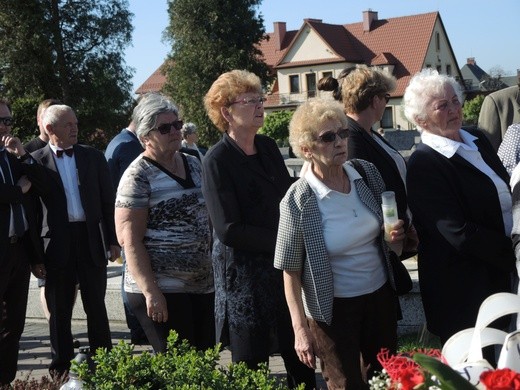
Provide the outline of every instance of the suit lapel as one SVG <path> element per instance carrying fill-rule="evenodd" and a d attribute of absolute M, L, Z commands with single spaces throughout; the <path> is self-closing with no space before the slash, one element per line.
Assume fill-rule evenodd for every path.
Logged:
<path fill-rule="evenodd" d="M 49 170 L 49 174 L 60 186 L 64 190 L 63 184 L 54 159 L 54 154 L 52 150 L 49 145 L 48 145 L 41 149 L 39 161 L 41 165 L 45 166 Z M 37 153 L 39 152 L 35 152 L 35 154 Z"/>
<path fill-rule="evenodd" d="M 378 143 L 370 134 L 363 130 L 362 132 L 362 136 L 368 143 L 378 154 L 382 158 L 386 161 L 386 164 L 396 171 L 396 172 L 400 177 L 400 173 L 397 167 L 396 163 L 390 155 L 390 154 L 385 151 L 382 146 L 378 144 Z M 383 138 L 376 134 L 375 136 L 381 138 L 383 142 L 391 148 L 395 150 L 387 141 Z"/>

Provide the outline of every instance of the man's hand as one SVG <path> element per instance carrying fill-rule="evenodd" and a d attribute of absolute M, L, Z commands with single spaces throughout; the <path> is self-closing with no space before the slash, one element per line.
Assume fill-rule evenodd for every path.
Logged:
<path fill-rule="evenodd" d="M 10 154 L 14 154 L 17 157 L 21 157 L 27 153 L 23 147 L 23 145 L 18 137 L 15 137 L 10 134 L 9 134 L 2 136 L 2 141 L 6 149 Z"/>
<path fill-rule="evenodd" d="M 27 193 L 30 189 L 32 184 L 30 180 L 28 179 L 26 175 L 24 175 L 20 177 L 16 184 L 17 185 L 21 187 L 22 191 L 23 194 Z"/>
<path fill-rule="evenodd" d="M 121 253 L 121 249 L 119 246 L 115 245 L 111 245 L 110 248 L 110 260 L 113 261 L 114 261 L 120 257 Z"/>
<path fill-rule="evenodd" d="M 31 266 L 31 270 L 33 274 L 36 278 L 43 279 L 47 278 L 46 277 L 46 272 L 45 265 L 43 264 L 36 264 Z"/>

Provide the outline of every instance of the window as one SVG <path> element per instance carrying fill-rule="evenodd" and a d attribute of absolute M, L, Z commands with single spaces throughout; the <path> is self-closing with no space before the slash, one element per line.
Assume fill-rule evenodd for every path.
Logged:
<path fill-rule="evenodd" d="M 446 67 L 446 74 L 450 76 L 452 75 L 452 69 L 450 64 L 447 64 Z"/>
<path fill-rule="evenodd" d="M 426 68 L 428 69 L 431 68 L 431 64 L 426 64 Z"/>
<path fill-rule="evenodd" d="M 442 72 L 442 66 L 440 65 L 439 64 L 436 68 L 437 71 L 440 75 Z"/>
<path fill-rule="evenodd" d="M 385 109 L 380 123 L 381 127 L 386 128 L 392 128 L 393 126 L 393 114 L 392 107 L 386 107 Z"/>
<path fill-rule="evenodd" d="M 322 72 L 322 78 L 331 77 L 332 77 L 333 73 L 332 71 L 325 71 L 327 72 Z"/>
<path fill-rule="evenodd" d="M 436 36 L 436 50 L 439 51 L 440 51 L 440 36 L 439 32 L 437 32 L 435 38 Z"/>
<path fill-rule="evenodd" d="M 316 74 L 314 73 L 308 73 L 307 75 L 306 73 L 307 93 L 308 97 L 315 97 L 316 93 Z"/>
<path fill-rule="evenodd" d="M 291 75 L 290 77 L 289 75 L 290 87 L 290 93 L 298 93 L 300 92 L 299 79 L 299 75 Z"/>

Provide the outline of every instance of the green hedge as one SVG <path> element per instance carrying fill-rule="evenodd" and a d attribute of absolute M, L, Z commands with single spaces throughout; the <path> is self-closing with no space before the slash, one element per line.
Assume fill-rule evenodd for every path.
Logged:
<path fill-rule="evenodd" d="M 84 388 L 88 389 L 107 390 L 157 389 L 166 390 L 170 389 L 193 390 L 209 389 L 216 390 L 269 390 L 273 389 L 280 390 L 288 389 L 287 385 L 271 376 L 269 369 L 265 366 L 258 370 L 250 370 L 244 363 L 236 364 L 230 364 L 227 368 L 218 366 L 220 345 L 206 351 L 199 351 L 189 345 L 186 340 L 179 341 L 176 333 L 171 330 L 168 340 L 166 353 L 153 354 L 146 352 L 139 354 L 133 354 L 133 346 L 122 341 L 110 351 L 99 349 L 93 359 L 96 364 L 96 368 L 94 372 L 89 371 L 88 364 L 84 362 L 78 365 L 74 360 L 71 369 L 76 371 L 84 382 Z M 303 385 L 298 389 L 303 390 Z"/>

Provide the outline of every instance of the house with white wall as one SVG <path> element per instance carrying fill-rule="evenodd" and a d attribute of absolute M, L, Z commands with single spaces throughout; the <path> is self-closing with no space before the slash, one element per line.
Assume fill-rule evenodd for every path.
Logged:
<path fill-rule="evenodd" d="M 397 78 L 397 84 L 381 122 L 375 127 L 410 129 L 411 127 L 402 114 L 400 108 L 404 91 L 411 77 L 423 68 L 429 67 L 463 80 L 439 12 L 384 19 L 379 19 L 377 11 L 364 11 L 360 22 L 342 25 L 327 24 L 318 19 L 305 19 L 299 30 L 287 31 L 285 22 L 274 22 L 274 32 L 268 33 L 268 38 L 261 42 L 260 47 L 266 62 L 276 74 L 275 82 L 270 86 L 265 107 L 267 113 L 282 109 L 294 109 L 302 102 L 309 98 L 331 92 L 319 92 L 316 87 L 320 78 L 329 75 L 337 76 L 345 67 L 360 64 L 382 67 Z"/>
<path fill-rule="evenodd" d="M 328 24 L 319 19 L 305 19 L 299 30 L 286 30 L 286 22 L 274 22 L 274 29 L 259 45 L 263 58 L 275 75 L 275 81 L 269 86 L 265 105 L 266 113 L 284 109 L 293 110 L 302 102 L 321 93 L 331 93 L 317 91 L 317 84 L 320 78 L 329 75 L 337 76 L 345 67 L 360 64 L 382 67 L 397 78 L 396 90 L 392 94 L 381 122 L 374 126 L 387 129 L 396 128 L 404 130 L 413 128 L 401 112 L 401 102 L 406 87 L 411 77 L 423 68 L 436 68 L 439 72 L 451 75 L 462 81 L 463 79 L 440 15 L 436 12 L 384 19 L 379 19 L 377 11 L 367 10 L 362 13 L 360 22 L 349 24 Z M 136 93 L 160 91 L 165 80 L 160 68 L 137 89 Z"/>

